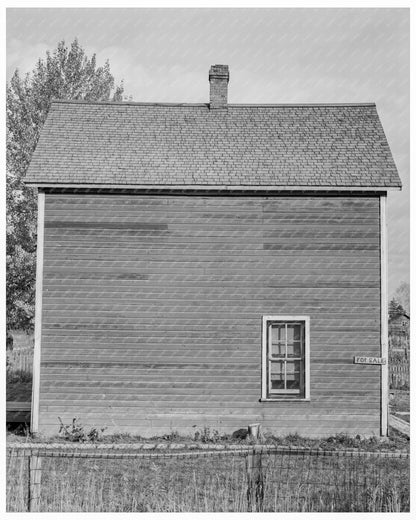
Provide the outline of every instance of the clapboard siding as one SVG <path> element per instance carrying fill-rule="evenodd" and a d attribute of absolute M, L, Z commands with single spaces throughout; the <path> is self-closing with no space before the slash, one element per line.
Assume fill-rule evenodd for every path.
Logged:
<path fill-rule="evenodd" d="M 59 415 L 66 422 L 77 416 L 87 425 L 108 427 L 108 431 L 126 431 L 147 435 L 208 425 L 228 432 L 256 421 L 275 433 L 298 432 L 305 435 L 320 435 L 342 431 L 378 435 L 380 423 L 380 366 L 353 365 L 353 355 L 380 356 L 380 266 L 379 197 L 375 196 L 255 196 L 199 196 L 84 193 L 46 193 L 44 243 L 44 263 L 40 408 L 40 431 L 57 433 Z M 261 343 L 262 315 L 310 315 L 311 402 L 261 402 Z"/>

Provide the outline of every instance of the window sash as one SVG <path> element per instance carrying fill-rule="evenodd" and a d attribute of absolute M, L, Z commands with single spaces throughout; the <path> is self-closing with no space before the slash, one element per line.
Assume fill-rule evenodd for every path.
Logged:
<path fill-rule="evenodd" d="M 275 358 L 272 362 L 269 358 L 268 365 L 268 393 L 273 394 L 303 394 L 303 389 L 304 367 L 303 358 L 293 359 L 291 357 L 289 361 L 284 360 L 280 360 L 276 361 Z M 280 389 L 272 388 L 272 363 L 282 363 L 284 367 L 284 376 L 283 380 L 284 384 L 284 388 Z M 288 383 L 289 379 L 288 380 L 287 364 L 290 363 L 292 364 L 293 361 L 299 361 L 299 370 L 297 371 L 289 372 L 289 375 L 299 374 L 299 388 L 287 388 Z"/>
<path fill-rule="evenodd" d="M 266 399 L 270 398 L 279 399 L 290 398 L 309 399 L 309 316 L 263 316 L 263 357 L 262 398 Z M 272 382 L 273 364 L 279 364 L 284 388 L 272 388 Z M 296 381 L 300 388 L 287 388 Z M 280 379 L 275 377 L 275 382 Z M 292 368 L 288 371 L 288 365 Z M 295 330 L 297 325 L 299 329 Z"/>

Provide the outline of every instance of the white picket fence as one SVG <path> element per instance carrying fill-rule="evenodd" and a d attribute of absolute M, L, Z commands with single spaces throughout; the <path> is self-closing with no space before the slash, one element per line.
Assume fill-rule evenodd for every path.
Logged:
<path fill-rule="evenodd" d="M 410 366 L 408 361 L 401 363 L 389 363 L 389 379 L 390 389 L 409 389 L 410 385 Z"/>

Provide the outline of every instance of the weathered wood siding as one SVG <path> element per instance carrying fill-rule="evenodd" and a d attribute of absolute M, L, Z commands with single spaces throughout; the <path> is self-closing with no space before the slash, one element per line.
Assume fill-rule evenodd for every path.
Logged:
<path fill-rule="evenodd" d="M 353 365 L 353 355 L 380 356 L 380 295 L 379 198 L 375 196 L 187 196 L 175 195 L 46 193 L 40 405 L 40 432 L 57 433 L 59 416 L 66 422 L 77 416 L 86 425 L 108 427 L 108 432 L 125 431 L 146 435 L 210 427 L 229 432 L 256 421 L 277 434 L 324 435 L 337 432 L 380 434 L 380 366 Z M 261 402 L 261 339 L 262 315 L 310 315 L 310 402 Z"/>

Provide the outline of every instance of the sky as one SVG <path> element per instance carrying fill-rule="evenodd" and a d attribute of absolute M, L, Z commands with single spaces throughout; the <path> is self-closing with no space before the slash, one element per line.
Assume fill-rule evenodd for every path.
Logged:
<path fill-rule="evenodd" d="M 337 103 L 375 102 L 403 185 L 402 192 L 390 192 L 388 196 L 388 269 L 390 298 L 401 281 L 409 282 L 410 247 L 409 124 L 409 8 L 338 8 L 328 9 L 306 8 L 219 9 L 71 8 L 8 8 L 6 14 L 6 80 L 10 79 L 16 68 L 22 73 L 32 71 L 37 60 L 63 40 L 69 45 L 76 37 L 89 56 L 96 52 L 98 65 L 102 65 L 108 59 L 117 84 L 123 79 L 126 94 L 137 102 L 208 102 L 209 91 L 208 72 L 212 64 L 228 64 L 230 68 L 229 103 Z"/>

